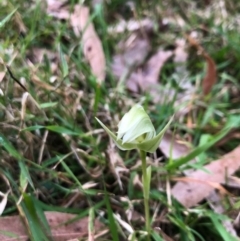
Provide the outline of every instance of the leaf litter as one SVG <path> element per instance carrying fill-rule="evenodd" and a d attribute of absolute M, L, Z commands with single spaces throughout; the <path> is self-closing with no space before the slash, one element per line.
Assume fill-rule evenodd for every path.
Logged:
<path fill-rule="evenodd" d="M 227 183 L 227 179 L 232 175 L 238 170 L 240 166 L 240 162 L 238 157 L 240 153 L 240 147 L 238 146 L 237 148 L 223 156 L 218 160 L 213 161 L 205 166 L 203 168 L 207 171 L 199 170 L 193 172 L 188 175 L 189 179 L 187 177 L 185 181 L 183 180 L 176 183 L 172 189 L 171 193 L 172 193 L 173 197 L 177 199 L 182 205 L 188 208 L 196 205 L 204 199 L 208 197 L 215 188 L 222 183 Z M 220 190 L 223 188 L 219 187 L 217 188 Z"/>

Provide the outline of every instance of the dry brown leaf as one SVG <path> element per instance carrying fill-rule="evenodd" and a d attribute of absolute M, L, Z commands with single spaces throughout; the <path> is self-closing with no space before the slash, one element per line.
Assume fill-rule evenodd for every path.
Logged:
<path fill-rule="evenodd" d="M 52 74 L 49 80 L 51 84 L 57 80 L 57 76 L 56 75 L 59 69 L 59 58 L 57 54 L 57 53 L 48 50 L 43 48 L 32 48 L 28 53 L 28 58 L 26 62 L 31 69 L 32 73 L 37 73 L 38 71 L 39 65 L 44 62 L 44 57 L 45 57 L 49 60 L 51 72 Z"/>
<path fill-rule="evenodd" d="M 140 33 L 138 31 L 137 33 L 133 33 L 125 40 L 127 41 L 120 41 L 118 45 L 118 50 L 121 54 L 120 58 L 121 57 L 123 61 L 123 64 L 127 67 L 138 67 L 138 66 L 143 64 L 148 54 L 151 49 L 149 41 Z"/>
<path fill-rule="evenodd" d="M 217 142 L 216 146 L 222 146 L 226 143 L 233 139 L 240 139 L 240 132 L 237 132 L 235 128 L 234 130 L 230 132 L 223 138 L 218 142 Z"/>
<path fill-rule="evenodd" d="M 182 141 L 177 139 L 173 134 L 173 133 L 168 132 L 166 133 L 165 133 L 163 138 L 161 142 L 159 147 L 165 156 L 169 158 L 177 159 L 186 155 L 190 152 L 190 148 Z"/>
<path fill-rule="evenodd" d="M 39 87 L 47 90 L 54 91 L 57 93 L 61 94 L 63 91 L 59 89 L 58 89 L 54 86 L 50 85 L 45 82 L 41 81 L 39 77 L 33 73 L 31 76 L 31 79 L 34 84 Z"/>
<path fill-rule="evenodd" d="M 230 176 L 238 170 L 240 166 L 240 145 L 231 152 L 225 155 L 220 159 L 212 162 L 204 167 L 209 173 L 205 172 L 201 170 L 198 170 L 190 174 L 189 177 L 201 181 L 206 181 L 216 183 L 223 183 L 226 177 Z M 209 195 L 214 188 L 214 187 L 207 184 L 196 182 L 179 182 L 172 188 L 172 195 L 184 206 L 188 208 L 193 206 L 197 204 Z"/>
<path fill-rule="evenodd" d="M 191 149 L 187 143 L 177 139 L 173 134 L 173 133 L 168 132 L 166 133 L 165 133 L 159 146 L 160 149 L 167 158 L 177 159 L 187 155 L 190 151 Z M 193 171 L 191 170 L 187 170 L 183 172 L 187 175 Z M 196 162 L 196 160 L 194 159 L 189 162 L 192 163 Z"/>
<path fill-rule="evenodd" d="M 89 8 L 79 5 L 75 5 L 74 11 L 70 18 L 70 21 L 76 36 L 80 36 L 80 33 L 82 33 L 83 51 L 85 56 L 91 67 L 92 71 L 92 72 L 97 78 L 99 84 L 100 84 L 104 81 L 105 77 L 106 63 L 102 45 L 100 40 L 96 32 L 92 23 L 93 22 L 89 22 L 90 18 L 89 13 Z"/>
<path fill-rule="evenodd" d="M 240 178 L 235 176 L 231 176 L 226 179 L 228 180 L 225 180 L 223 184 L 227 186 L 228 187 L 234 188 L 237 189 L 235 188 L 239 189 L 240 187 Z"/>
<path fill-rule="evenodd" d="M 231 195 L 221 184 L 217 182 L 213 182 L 206 180 L 201 180 L 189 177 L 179 177 L 175 178 L 172 178 L 172 180 L 183 182 L 187 182 L 186 183 L 190 182 L 190 183 L 194 182 L 208 185 L 215 189 L 216 189 L 223 195 L 227 195 L 225 194 Z"/>
<path fill-rule="evenodd" d="M 139 68 L 130 74 L 129 78 L 127 79 L 126 84 L 127 88 L 131 91 L 136 92 L 138 92 L 140 88 L 142 91 L 146 91 L 150 93 L 155 101 L 156 103 L 157 101 L 158 103 L 160 94 L 158 88 L 155 88 L 159 86 L 159 85 L 158 81 L 160 72 L 162 68 L 165 63 L 172 55 L 172 51 L 167 51 L 160 49 L 157 53 L 152 56 L 142 68 Z M 146 57 L 148 52 L 144 52 L 141 56 L 143 61 Z M 119 65 L 118 67 L 115 62 L 115 69 L 118 68 L 118 71 L 122 73 L 124 69 L 120 70 Z M 116 70 L 115 72 L 113 68 L 114 73 L 116 73 Z M 139 53 L 137 50 L 135 51 Z"/>
<path fill-rule="evenodd" d="M 153 90 L 154 88 L 155 90 L 155 85 L 158 84 L 158 80 L 160 72 L 166 61 L 171 57 L 173 53 L 172 51 L 168 51 L 161 49 L 159 49 L 148 61 L 143 69 L 141 78 L 139 78 L 139 84 L 142 90 L 149 90 L 151 94 Z"/>
<path fill-rule="evenodd" d="M 216 82 L 217 78 L 217 74 L 215 62 L 213 60 L 207 53 L 204 53 L 203 55 L 205 58 L 207 62 L 207 71 L 205 76 L 202 82 L 202 86 L 204 95 L 205 95 L 209 94 L 213 86 Z"/>
<path fill-rule="evenodd" d="M 46 0 L 47 4 L 47 13 L 50 15 L 55 17 L 59 19 L 69 19 L 70 15 L 70 14 L 67 8 L 62 6 L 68 1 L 64 0 Z"/>
<path fill-rule="evenodd" d="M 213 86 L 216 82 L 217 78 L 217 74 L 216 65 L 214 61 L 208 54 L 204 49 L 198 42 L 197 40 L 188 35 L 187 37 L 186 35 L 188 42 L 189 40 L 190 45 L 194 46 L 205 59 L 207 63 L 207 70 L 204 78 L 202 82 L 202 86 L 204 95 L 205 95 L 209 94 Z"/>
<path fill-rule="evenodd" d="M 118 44 L 117 48 L 119 53 L 113 57 L 112 71 L 115 76 L 115 77 L 119 79 L 119 85 L 123 85 L 124 88 L 125 86 L 125 82 L 127 82 L 127 87 L 130 91 L 134 92 L 138 92 L 139 90 L 139 86 L 137 80 L 137 78 L 132 78 L 132 80 L 128 81 L 135 72 L 136 74 L 136 68 L 143 64 L 150 50 L 150 46 L 149 41 L 145 38 L 142 37 L 141 34 L 137 33 L 133 33 L 124 41 L 120 41 Z"/>
<path fill-rule="evenodd" d="M 76 217 L 76 215 L 64 213 L 54 212 L 45 212 L 45 214 L 51 229 L 52 235 L 54 241 L 65 241 L 71 239 L 78 238 L 87 237 L 88 233 L 88 219 L 87 217 L 68 224 L 63 224 Z M 28 241 L 28 235 L 26 230 L 19 216 L 9 216 L 7 217 L 2 217 L 0 220 L 0 241 Z M 99 230 L 103 227 L 101 223 L 96 220 L 94 226 L 95 230 Z M 10 233 L 15 235 L 18 237 L 9 236 Z"/>

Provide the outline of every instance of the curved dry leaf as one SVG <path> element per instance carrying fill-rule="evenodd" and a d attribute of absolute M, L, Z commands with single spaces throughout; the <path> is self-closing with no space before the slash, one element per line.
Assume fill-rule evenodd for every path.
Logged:
<path fill-rule="evenodd" d="M 202 86 L 204 95 L 205 95 L 209 94 L 213 86 L 216 82 L 217 78 L 217 74 L 215 62 L 213 60 L 207 53 L 204 53 L 203 55 L 207 62 L 207 71 L 205 76 L 202 82 Z"/>
<path fill-rule="evenodd" d="M 139 92 L 139 71 L 135 69 L 139 67 L 139 66 L 143 64 L 151 48 L 148 40 L 140 35 L 142 34 L 134 33 L 128 38 L 124 41 L 120 41 L 118 45 L 118 49 L 120 53 L 114 56 L 113 61 L 112 67 L 112 71 L 116 78 L 120 79 L 118 85 L 123 85 L 125 88 L 125 81 L 128 89 L 133 92 Z"/>
<path fill-rule="evenodd" d="M 180 177 L 176 178 L 171 179 L 173 180 L 187 183 L 189 182 L 190 183 L 194 182 L 210 186 L 214 189 L 217 189 L 222 195 L 226 195 L 226 194 L 230 195 L 230 194 L 219 182 L 215 182 L 207 180 L 202 180 L 190 177 Z"/>
<path fill-rule="evenodd" d="M 67 1 L 65 0 L 46 0 L 47 4 L 47 10 L 46 8 L 47 13 L 51 16 L 53 16 L 59 19 L 69 19 L 70 15 L 69 10 L 65 7 L 64 6 Z"/>
<path fill-rule="evenodd" d="M 93 25 L 90 21 L 89 10 L 89 8 L 80 5 L 76 5 L 74 9 L 74 11 L 70 18 L 70 21 L 76 36 L 80 36 L 80 33 L 82 33 L 83 50 L 84 54 L 90 65 L 92 70 L 92 72 L 97 78 L 99 84 L 101 84 L 103 80 L 104 82 L 105 77 L 106 63 L 102 45 Z"/>
<path fill-rule="evenodd" d="M 189 145 L 188 145 L 181 140 L 177 139 L 175 135 L 173 133 L 169 132 L 168 132 L 166 133 L 165 133 L 159 146 L 159 147 L 163 153 L 167 158 L 177 159 L 187 155 L 191 150 L 190 149 Z"/>
<path fill-rule="evenodd" d="M 186 36 L 186 37 L 190 44 L 191 45 L 196 48 L 205 59 L 207 63 L 207 69 L 206 74 L 202 82 L 202 86 L 204 95 L 205 95 L 209 94 L 213 86 L 216 82 L 217 78 L 217 74 L 216 65 L 212 58 L 211 58 L 197 40 L 193 38 L 189 35 Z"/>
<path fill-rule="evenodd" d="M 143 91 L 148 91 L 153 97 L 154 102 L 159 102 L 159 97 L 160 93 L 158 88 L 155 87 L 159 85 L 158 81 L 161 70 L 165 63 L 172 55 L 172 51 L 166 51 L 161 49 L 157 51 L 157 53 L 152 56 L 142 68 L 135 71 L 130 75 L 126 83 L 128 89 L 132 91 L 137 92 L 139 88 Z"/>
<path fill-rule="evenodd" d="M 184 206 L 188 208 L 193 206 L 197 204 L 205 198 L 214 190 L 214 186 L 209 185 L 209 183 L 223 183 L 227 177 L 231 175 L 239 169 L 240 165 L 240 145 L 231 152 L 225 155 L 220 159 L 212 162 L 204 167 L 208 172 L 208 173 L 201 170 L 197 170 L 189 175 L 189 177 L 199 181 L 198 182 L 194 181 L 195 182 L 180 182 L 176 183 L 172 190 L 172 195 Z"/>

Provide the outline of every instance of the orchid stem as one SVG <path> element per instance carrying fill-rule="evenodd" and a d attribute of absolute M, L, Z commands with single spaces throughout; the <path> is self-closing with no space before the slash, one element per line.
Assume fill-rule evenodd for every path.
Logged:
<path fill-rule="evenodd" d="M 144 199 L 145 217 L 145 222 L 147 234 L 147 240 L 150 241 L 150 223 L 149 206 L 149 195 L 150 185 L 150 181 L 147 175 L 147 171 L 146 156 L 146 152 L 141 150 L 140 149 L 140 154 L 142 163 L 142 167 L 143 181 L 143 193 Z"/>

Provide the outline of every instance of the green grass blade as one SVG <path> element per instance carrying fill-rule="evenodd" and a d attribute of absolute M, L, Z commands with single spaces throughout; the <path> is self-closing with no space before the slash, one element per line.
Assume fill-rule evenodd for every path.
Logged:
<path fill-rule="evenodd" d="M 80 189 L 83 194 L 86 194 L 84 189 L 83 189 L 82 185 L 79 181 L 78 179 L 66 164 L 63 160 L 61 163 L 64 168 L 68 174 L 72 177 L 72 179 L 76 182 Z"/>
<path fill-rule="evenodd" d="M 58 126 L 54 125 L 52 126 L 46 126 L 46 130 L 47 129 L 54 132 L 62 134 L 73 135 L 80 135 L 81 133 L 77 131 L 73 131 L 61 126 Z"/>
<path fill-rule="evenodd" d="M 10 142 L 2 135 L 0 135 L 0 146 L 3 146 L 8 153 L 19 161 L 18 162 L 21 171 L 20 178 L 20 182 L 23 182 L 22 175 L 26 177 L 27 180 L 34 189 L 34 187 L 33 182 L 29 173 L 28 169 L 25 165 L 23 161 L 24 158 L 20 155 Z"/>
<path fill-rule="evenodd" d="M 33 201 L 31 197 L 32 196 L 26 195 L 28 194 L 23 194 L 23 199 L 22 206 L 24 213 L 25 216 L 28 222 L 29 233 L 30 233 L 32 241 L 50 241 L 50 240 L 47 236 L 45 228 L 43 224 L 40 220 L 36 211 L 36 209 Z"/>
<path fill-rule="evenodd" d="M 165 240 L 161 237 L 160 236 L 160 235 L 155 232 L 152 232 L 152 236 L 155 241 L 163 241 Z"/>
<path fill-rule="evenodd" d="M 109 197 L 106 190 L 106 188 L 104 185 L 105 201 L 107 209 L 109 224 L 110 231 L 112 236 L 112 241 L 119 241 L 118 233 L 117 229 L 118 230 L 117 226 L 115 222 L 114 215 L 113 217 L 113 212 L 110 204 Z"/>
<path fill-rule="evenodd" d="M 32 187 L 34 190 L 34 185 L 28 169 L 22 160 L 19 160 L 20 173 L 20 185 L 23 190 L 24 188 L 27 183 L 28 182 Z"/>
<path fill-rule="evenodd" d="M 69 72 L 68 65 L 64 56 L 64 54 L 62 50 L 60 43 L 59 46 L 59 52 L 61 65 L 63 74 L 63 78 L 66 78 L 68 76 Z"/>
<path fill-rule="evenodd" d="M 17 151 L 7 139 L 1 134 L 0 135 L 0 146 L 3 146 L 8 153 L 12 156 L 18 160 L 20 160 L 22 158 L 20 154 Z"/>
<path fill-rule="evenodd" d="M 220 223 L 222 222 L 219 222 L 218 218 L 215 214 L 209 213 L 208 215 L 212 222 L 214 226 L 217 230 L 223 239 L 225 241 L 238 241 L 240 240 L 234 237 L 228 232 L 227 231 L 225 227 L 224 228 L 222 224 Z"/>
<path fill-rule="evenodd" d="M 94 234 L 94 221 L 95 217 L 94 213 L 94 209 L 92 206 L 89 210 L 89 220 L 88 227 L 89 239 L 91 239 L 91 236 L 89 236 Z"/>
<path fill-rule="evenodd" d="M 0 22 L 0 29 L 8 22 L 17 10 L 17 8 L 14 10 L 9 14 L 2 20 Z"/>

